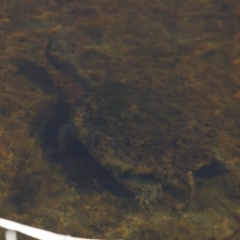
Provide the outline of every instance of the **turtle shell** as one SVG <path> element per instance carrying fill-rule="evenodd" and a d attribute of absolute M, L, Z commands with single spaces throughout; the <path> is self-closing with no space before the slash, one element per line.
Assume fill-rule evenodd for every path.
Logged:
<path fill-rule="evenodd" d="M 199 169 L 203 166 L 210 165 L 212 160 L 214 132 L 210 127 L 197 121 L 178 107 L 168 102 L 161 97 L 149 91 L 142 92 L 123 84 L 112 83 L 87 90 L 73 105 L 70 114 L 72 124 L 75 126 L 78 136 L 79 141 L 86 147 L 91 155 L 104 167 L 110 170 L 114 176 L 119 176 L 126 173 L 136 175 L 150 175 L 164 183 L 169 176 L 175 176 L 181 179 L 185 177 L 188 171 Z"/>
<path fill-rule="evenodd" d="M 195 185 L 192 171 L 197 170 L 204 166 L 209 166 L 225 167 L 225 161 L 215 146 L 217 131 L 211 126 L 197 120 L 178 106 L 161 96 L 149 91 L 142 92 L 127 85 L 118 83 L 111 83 L 101 86 L 87 76 L 76 59 L 68 51 L 64 51 L 58 41 L 49 43 L 46 48 L 46 56 L 53 66 L 71 78 L 84 89 L 83 95 L 73 104 L 70 114 L 71 124 L 66 124 L 61 127 L 58 134 L 59 145 L 58 154 L 65 150 L 69 138 L 77 136 L 79 141 L 86 147 L 91 155 L 105 168 L 109 170 L 116 179 L 130 190 L 135 193 L 140 206 L 144 209 L 152 210 L 155 205 L 162 199 L 162 186 L 169 185 L 182 190 L 190 190 L 190 197 L 189 206 L 191 206 L 195 197 Z M 177 192 L 181 192 L 178 196 L 183 195 L 181 191 L 174 191 L 174 200 Z M 187 199 L 183 196 L 182 201 Z"/>

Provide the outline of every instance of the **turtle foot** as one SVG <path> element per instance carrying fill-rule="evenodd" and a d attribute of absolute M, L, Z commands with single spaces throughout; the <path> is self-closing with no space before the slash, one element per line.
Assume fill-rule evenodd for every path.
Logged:
<path fill-rule="evenodd" d="M 158 207 L 159 202 L 162 198 L 162 187 L 161 185 L 157 185 L 159 186 L 155 188 L 147 191 L 143 191 L 138 194 L 135 198 L 138 201 L 140 208 L 144 210 L 144 211 L 148 211 L 152 212 L 154 209 L 154 208 Z"/>
<path fill-rule="evenodd" d="M 71 141 L 72 140 L 76 138 L 76 133 L 74 126 L 71 124 L 64 124 L 59 128 L 58 133 L 57 139 L 58 143 L 58 149 L 54 150 L 55 153 L 62 154 L 66 152 L 68 148 Z"/>

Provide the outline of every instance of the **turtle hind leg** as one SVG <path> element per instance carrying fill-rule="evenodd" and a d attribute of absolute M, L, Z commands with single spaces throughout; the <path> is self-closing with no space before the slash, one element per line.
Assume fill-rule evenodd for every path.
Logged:
<path fill-rule="evenodd" d="M 143 191 L 137 194 L 135 198 L 138 201 L 140 208 L 146 211 L 148 211 L 153 212 L 154 208 L 156 208 L 158 205 L 160 199 L 161 201 L 162 197 L 162 187 L 160 183 L 157 188 L 156 186 L 151 189 Z"/>
<path fill-rule="evenodd" d="M 135 200 L 136 199 L 141 209 L 152 212 L 154 208 L 158 206 L 159 202 L 162 198 L 162 187 L 161 182 L 154 177 L 154 176 L 143 174 L 135 175 L 130 173 L 126 173 L 126 174 L 114 176 L 117 180 L 131 191 L 136 194 Z"/>

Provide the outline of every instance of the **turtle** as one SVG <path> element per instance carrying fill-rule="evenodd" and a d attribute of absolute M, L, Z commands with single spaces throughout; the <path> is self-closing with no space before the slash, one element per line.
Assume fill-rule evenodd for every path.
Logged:
<path fill-rule="evenodd" d="M 162 201 L 164 188 L 170 186 L 179 191 L 188 192 L 190 201 L 195 198 L 196 193 L 193 172 L 205 166 L 212 166 L 216 161 L 214 142 L 218 132 L 208 124 L 197 120 L 179 106 L 167 100 L 162 96 L 149 90 L 144 91 L 134 88 L 128 84 L 112 82 L 99 85 L 84 73 L 83 69 L 74 62 L 69 60 L 59 41 L 50 41 L 45 49 L 46 57 L 54 67 L 68 75 L 82 87 L 84 93 L 72 104 L 70 112 L 70 124 L 64 124 L 58 131 L 59 152 L 63 152 L 70 138 L 77 138 L 84 145 L 92 157 L 102 166 L 109 171 L 118 182 L 134 193 L 141 208 L 151 210 Z"/>

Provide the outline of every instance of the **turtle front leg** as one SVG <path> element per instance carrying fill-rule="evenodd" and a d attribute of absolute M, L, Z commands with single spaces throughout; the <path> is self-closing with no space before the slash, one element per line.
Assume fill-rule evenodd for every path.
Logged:
<path fill-rule="evenodd" d="M 64 124 L 59 128 L 57 138 L 58 145 L 58 149 L 54 151 L 60 154 L 62 154 L 66 152 L 68 148 L 70 143 L 72 140 L 77 138 L 75 128 L 72 124 Z"/>
<path fill-rule="evenodd" d="M 153 211 L 153 209 L 157 206 L 159 202 L 162 198 L 162 187 L 161 182 L 154 177 L 153 176 L 145 175 L 133 175 L 128 173 L 128 174 L 119 175 L 115 175 L 115 178 L 126 187 L 131 191 L 136 194 L 135 200 L 136 199 L 141 209 L 149 211 Z"/>
<path fill-rule="evenodd" d="M 155 187 L 151 189 L 143 191 L 137 194 L 135 198 L 138 202 L 141 209 L 146 210 L 152 212 L 154 209 L 158 204 L 159 200 L 163 199 L 162 198 L 162 187 L 160 183 L 158 186 L 159 187 Z"/>

